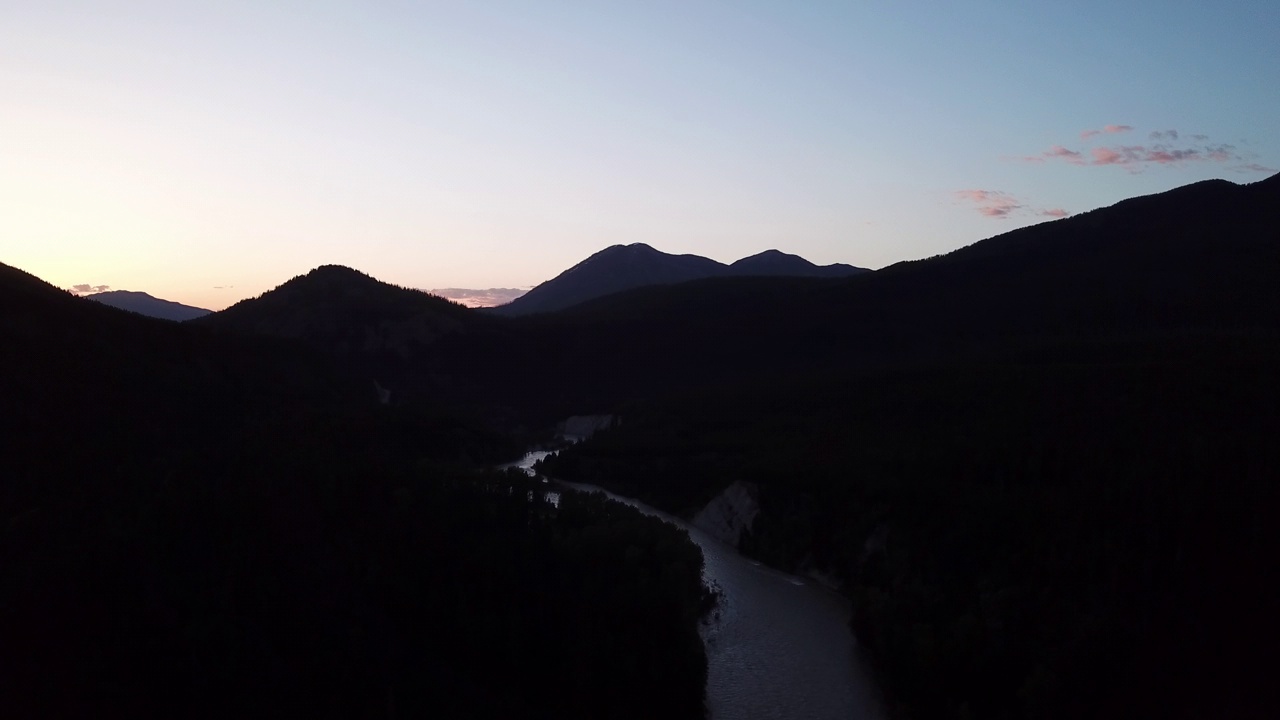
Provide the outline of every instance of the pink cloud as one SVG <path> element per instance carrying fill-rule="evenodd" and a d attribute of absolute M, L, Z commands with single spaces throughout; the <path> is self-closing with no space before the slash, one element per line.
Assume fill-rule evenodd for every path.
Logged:
<path fill-rule="evenodd" d="M 978 212 L 984 216 L 996 218 L 1002 218 L 1006 216 L 1011 212 L 1022 207 L 1019 205 L 1001 205 L 999 206 L 987 206 L 978 208 Z"/>
<path fill-rule="evenodd" d="M 987 217 L 998 218 L 1003 218 L 1015 211 L 1020 209 L 1024 206 L 1010 194 L 1001 191 L 981 190 L 974 189 L 972 190 L 961 190 L 954 193 L 958 198 L 975 203 L 979 213 Z"/>
<path fill-rule="evenodd" d="M 1051 217 L 1064 217 L 1069 214 L 1064 210 L 1059 208 L 1048 209 L 1031 207 L 1022 200 L 1012 194 L 1001 191 L 975 189 L 955 191 L 956 197 L 974 204 L 977 212 L 985 217 L 999 219 L 1003 219 L 1015 214 Z"/>
<path fill-rule="evenodd" d="M 500 288 L 478 289 L 452 288 L 441 288 L 425 291 L 472 308 L 485 307 L 492 307 L 508 303 L 528 292 L 528 288 Z"/>
<path fill-rule="evenodd" d="M 1092 149 L 1091 154 L 1094 161 L 1090 164 L 1097 165 L 1123 164 L 1127 161 L 1123 154 L 1113 149 L 1102 147 Z"/>
<path fill-rule="evenodd" d="M 1062 159 L 1071 164 L 1081 164 L 1084 162 L 1081 152 L 1074 151 L 1059 145 L 1054 145 L 1047 151 L 1043 153 L 1044 157 L 1052 159 Z"/>
<path fill-rule="evenodd" d="M 1249 163 L 1232 167 L 1231 169 L 1240 172 L 1273 173 L 1278 172 L 1273 168 L 1267 167 L 1257 163 Z"/>
<path fill-rule="evenodd" d="M 1184 135 L 1173 129 L 1150 132 L 1150 137 L 1154 142 L 1149 145 L 1104 145 L 1088 149 L 1087 154 L 1057 144 L 1037 156 L 1020 158 L 1027 162 L 1061 161 L 1069 164 L 1085 166 L 1121 166 L 1134 173 L 1142 172 L 1145 167 L 1153 165 L 1169 166 L 1195 162 L 1210 162 L 1222 164 L 1234 164 L 1234 168 L 1245 168 L 1251 172 L 1253 166 L 1263 167 L 1251 162 L 1258 156 L 1254 153 L 1242 152 L 1235 145 L 1209 142 L 1208 136 L 1201 134 Z M 1087 138 L 1105 134 L 1117 134 L 1134 130 L 1130 125 L 1108 125 L 1100 129 L 1086 131 L 1080 135 Z"/>
<path fill-rule="evenodd" d="M 1081 139 L 1087 139 L 1102 134 L 1115 134 L 1128 132 L 1134 129 L 1133 126 L 1114 124 L 1109 124 L 1100 129 L 1091 129 L 1080 132 Z"/>
<path fill-rule="evenodd" d="M 87 295 L 100 293 L 110 290 L 110 285 L 75 284 L 67 290 L 76 295 Z"/>

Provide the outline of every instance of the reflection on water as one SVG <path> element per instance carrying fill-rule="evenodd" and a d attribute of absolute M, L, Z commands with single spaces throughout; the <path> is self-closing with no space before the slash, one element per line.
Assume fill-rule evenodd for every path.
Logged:
<path fill-rule="evenodd" d="M 848 626 L 850 607 L 843 597 L 818 585 L 772 569 L 739 555 L 735 549 L 682 521 L 636 501 L 609 495 L 684 528 L 704 552 L 706 580 L 724 593 L 716 612 L 702 630 L 709 660 L 707 702 L 713 720 L 735 720 L 739 718 L 841 720 L 878 717 L 871 686 L 858 661 Z M 521 461 L 506 466 L 529 470 L 546 452 L 529 452 Z M 557 482 L 558 486 L 588 491 L 602 491 L 591 486 Z"/>

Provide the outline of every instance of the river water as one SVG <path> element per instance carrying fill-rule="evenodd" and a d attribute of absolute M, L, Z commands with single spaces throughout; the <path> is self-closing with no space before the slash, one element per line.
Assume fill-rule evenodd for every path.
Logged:
<path fill-rule="evenodd" d="M 813 582 L 773 570 L 738 554 L 736 549 L 683 521 L 634 500 L 606 493 L 614 498 L 683 528 L 704 552 L 706 579 L 723 593 L 715 615 L 702 627 L 708 658 L 707 703 L 711 720 L 845 720 L 880 717 L 872 686 L 857 657 L 848 624 L 850 609 L 846 598 Z M 547 453 L 538 450 L 510 466 L 528 470 Z M 556 483 L 574 490 L 606 492 L 599 488 L 572 483 Z"/>

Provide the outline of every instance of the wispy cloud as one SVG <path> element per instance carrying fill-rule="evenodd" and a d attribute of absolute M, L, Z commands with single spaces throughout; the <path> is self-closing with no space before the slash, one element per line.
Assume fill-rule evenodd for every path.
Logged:
<path fill-rule="evenodd" d="M 1116 124 L 1109 124 L 1100 129 L 1091 129 L 1080 132 L 1081 139 L 1088 139 L 1095 136 L 1103 134 L 1116 134 L 1128 132 L 1134 130 L 1133 126 Z"/>
<path fill-rule="evenodd" d="M 1239 172 L 1267 172 L 1271 170 L 1253 162 L 1257 154 L 1242 152 L 1236 145 L 1210 142 L 1208 136 L 1201 134 L 1184 135 L 1173 129 L 1149 132 L 1152 143 L 1144 145 L 1102 145 L 1078 150 L 1056 144 L 1038 155 L 1020 157 L 1020 161 L 1037 163 L 1058 162 L 1079 166 L 1120 166 L 1133 173 L 1142 172 L 1145 168 L 1155 166 L 1175 166 L 1190 163 L 1207 162 L 1227 165 Z M 1134 130 L 1130 125 L 1109 125 L 1101 130 L 1087 130 L 1080 135 L 1086 139 L 1103 134 L 1115 134 Z"/>
<path fill-rule="evenodd" d="M 1129 161 L 1123 148 L 1119 149 L 1101 147 L 1095 148 L 1091 151 L 1092 161 L 1090 164 L 1097 165 L 1108 165 L 1123 164 Z"/>
<path fill-rule="evenodd" d="M 955 192 L 958 198 L 974 203 L 978 212 L 988 217 L 1003 218 L 1013 211 L 1021 209 L 1023 205 L 1007 193 L 1000 191 L 969 189 Z"/>
<path fill-rule="evenodd" d="M 1054 145 L 1047 151 L 1042 154 L 1045 159 L 1060 159 L 1072 164 L 1084 164 L 1084 159 L 1082 153 L 1078 151 L 1074 151 L 1060 145 Z"/>
<path fill-rule="evenodd" d="M 76 284 L 67 289 L 72 293 L 81 296 L 105 292 L 110 290 L 110 286 L 106 285 Z"/>
<path fill-rule="evenodd" d="M 1032 207 L 1020 199 L 1009 193 L 1001 191 L 977 189 L 967 189 L 954 192 L 958 199 L 972 204 L 978 213 L 989 218 L 1002 219 L 1017 214 L 1024 215 L 1028 214 L 1052 217 L 1066 217 L 1068 212 L 1060 208 L 1045 209 Z"/>

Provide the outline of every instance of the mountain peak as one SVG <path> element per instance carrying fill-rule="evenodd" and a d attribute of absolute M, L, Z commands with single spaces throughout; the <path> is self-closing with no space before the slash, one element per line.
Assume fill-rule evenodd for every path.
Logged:
<path fill-rule="evenodd" d="M 783 252 L 776 249 L 769 249 L 755 255 L 740 259 L 729 266 L 729 274 L 743 276 L 785 276 L 808 277 L 841 277 L 863 273 L 868 270 L 844 264 L 834 264 L 820 267 L 800 256 Z"/>
<path fill-rule="evenodd" d="M 727 267 L 715 260 L 695 255 L 675 255 L 662 252 L 644 243 L 634 243 L 627 245 L 612 245 L 594 254 L 510 303 L 495 309 L 501 315 L 520 315 L 556 311 L 602 296 L 642 286 L 668 284 L 722 275 Z"/>
<path fill-rule="evenodd" d="M 557 311 L 599 297 L 644 286 L 672 284 L 715 277 L 745 276 L 842 277 L 867 271 L 843 264 L 818 266 L 798 256 L 771 249 L 728 265 L 701 256 L 690 254 L 675 255 L 660 251 L 647 244 L 637 243 L 613 245 L 601 250 L 508 304 L 494 309 L 499 314 L 512 316 Z"/>
<path fill-rule="evenodd" d="M 256 298 L 242 301 L 202 321 L 214 326 L 250 333 L 302 339 L 340 353 L 387 352 L 405 354 L 413 347 L 428 345 L 440 338 L 484 321 L 465 307 L 426 292 L 385 283 L 354 269 L 338 265 L 322 265 Z"/>
<path fill-rule="evenodd" d="M 313 281 L 336 282 L 380 282 L 370 276 L 352 268 L 341 265 L 327 264 L 316 267 L 304 275 L 294 278 L 294 280 L 308 279 Z"/>

